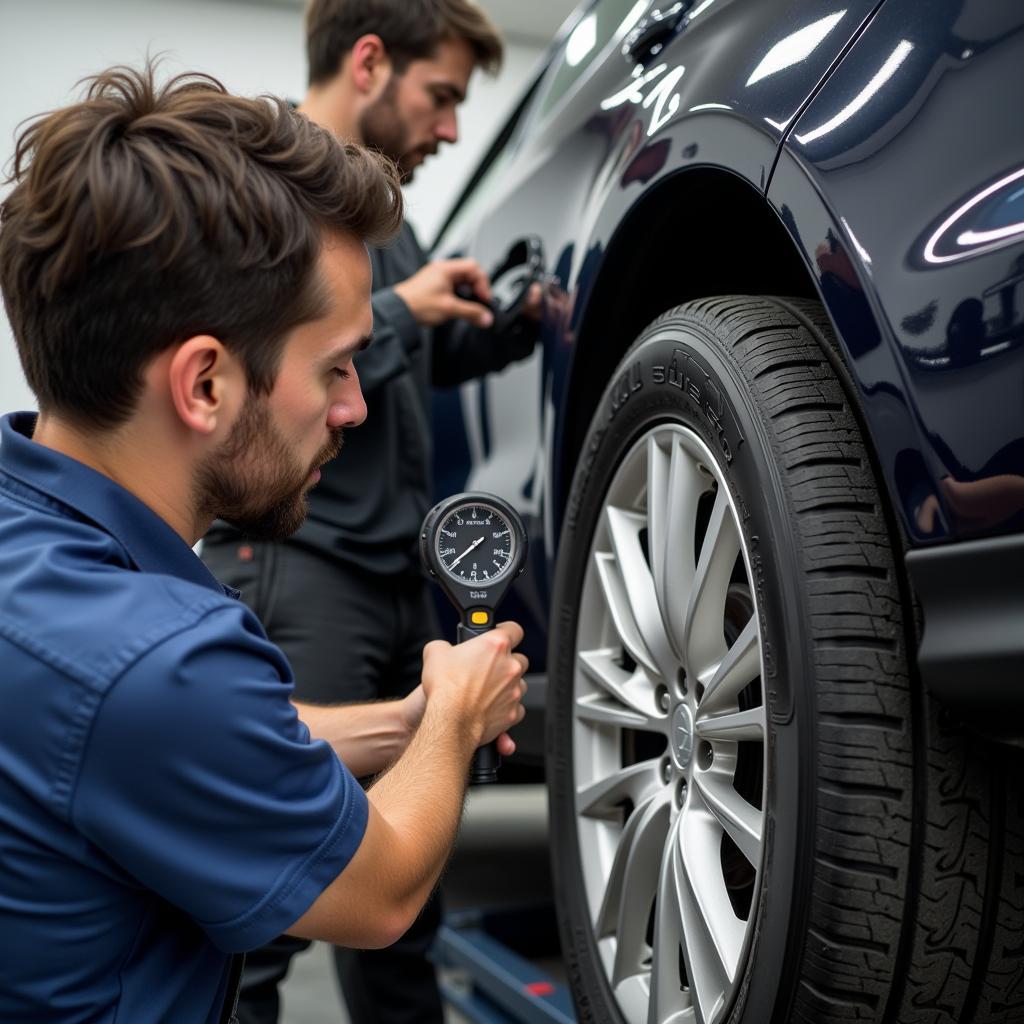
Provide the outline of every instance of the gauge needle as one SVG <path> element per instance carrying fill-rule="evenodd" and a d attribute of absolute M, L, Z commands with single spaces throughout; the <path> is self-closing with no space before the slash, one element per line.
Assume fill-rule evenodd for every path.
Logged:
<path fill-rule="evenodd" d="M 467 555 L 477 547 L 484 541 L 485 537 L 481 536 L 450 564 L 449 569 L 454 569 L 457 564 Z"/>

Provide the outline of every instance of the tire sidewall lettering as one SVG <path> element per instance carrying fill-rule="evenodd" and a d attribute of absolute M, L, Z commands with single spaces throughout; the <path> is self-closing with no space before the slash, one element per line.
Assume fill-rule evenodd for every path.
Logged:
<path fill-rule="evenodd" d="M 713 442 L 711 447 L 721 455 L 726 466 L 730 466 L 744 441 L 733 411 L 726 401 L 722 389 L 718 384 L 705 361 L 687 344 L 679 342 L 672 345 L 671 355 L 667 362 L 651 364 L 649 368 L 650 379 L 653 385 L 673 387 L 679 390 L 696 417 L 703 421 Z"/>

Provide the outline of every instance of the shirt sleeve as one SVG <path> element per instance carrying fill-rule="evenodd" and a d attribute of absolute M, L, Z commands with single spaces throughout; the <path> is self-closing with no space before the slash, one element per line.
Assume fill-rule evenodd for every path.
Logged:
<path fill-rule="evenodd" d="M 365 794 L 325 741 L 312 741 L 290 702 L 292 676 L 285 657 L 265 636 L 247 608 L 217 608 L 197 625 L 166 639 L 135 663 L 108 692 L 97 714 L 83 759 L 71 813 L 79 831 L 142 884 L 192 917 L 218 947 L 232 953 L 258 947 L 292 926 L 349 862 L 364 835 L 368 811 Z"/>
<path fill-rule="evenodd" d="M 411 312 L 403 299 L 390 288 L 383 288 L 374 292 L 371 297 L 373 313 L 373 341 L 369 347 L 356 355 L 354 361 L 363 391 L 368 394 L 410 368 L 410 356 L 422 345 L 422 333 Z"/>
<path fill-rule="evenodd" d="M 433 339 L 432 384 L 440 387 L 456 385 L 491 372 L 497 372 L 510 363 L 528 357 L 533 350 L 539 333 L 538 325 L 521 316 L 500 333 L 494 330 L 478 328 L 463 320 L 452 320 L 434 329 Z"/>

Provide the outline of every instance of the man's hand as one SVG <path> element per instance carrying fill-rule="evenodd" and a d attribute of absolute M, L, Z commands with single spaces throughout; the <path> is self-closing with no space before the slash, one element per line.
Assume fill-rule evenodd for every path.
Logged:
<path fill-rule="evenodd" d="M 422 720 L 426 705 L 426 694 L 421 684 L 399 702 L 401 720 L 410 737 L 415 734 Z"/>
<path fill-rule="evenodd" d="M 452 319 L 463 319 L 480 328 L 489 328 L 493 323 L 493 315 L 486 305 L 493 298 L 487 275 L 476 261 L 471 259 L 449 259 L 430 262 L 410 278 L 394 286 L 394 292 L 405 301 L 417 323 L 423 326 L 436 326 Z M 476 302 L 460 298 L 454 289 L 465 285 L 480 301 Z"/>
<path fill-rule="evenodd" d="M 523 719 L 525 712 L 520 702 L 527 689 L 522 677 L 529 665 L 524 655 L 512 651 L 523 638 L 522 628 L 514 622 L 503 622 L 491 631 L 454 647 L 444 641 L 434 641 L 424 647 L 423 687 L 429 702 L 442 705 L 450 716 L 469 730 L 476 747 L 497 738 Z M 499 753 L 508 754 L 508 738 L 499 743 Z"/>
<path fill-rule="evenodd" d="M 401 719 L 409 737 L 415 734 L 422 720 L 426 708 L 427 700 L 422 684 L 398 703 L 400 709 Z M 506 733 L 502 733 L 497 739 L 498 752 L 504 757 L 508 757 L 515 753 L 516 746 L 514 740 Z"/>
<path fill-rule="evenodd" d="M 520 315 L 538 324 L 542 318 L 544 305 L 544 292 L 541 284 L 535 281 L 530 286 Z"/>

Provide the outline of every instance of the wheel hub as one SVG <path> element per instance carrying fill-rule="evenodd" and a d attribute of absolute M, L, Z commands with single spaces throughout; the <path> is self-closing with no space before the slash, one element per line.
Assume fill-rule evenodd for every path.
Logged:
<path fill-rule="evenodd" d="M 694 721 L 692 713 L 686 703 L 680 703 L 672 714 L 670 744 L 673 761 L 677 769 L 682 771 L 688 768 L 692 756 L 694 744 Z"/>

